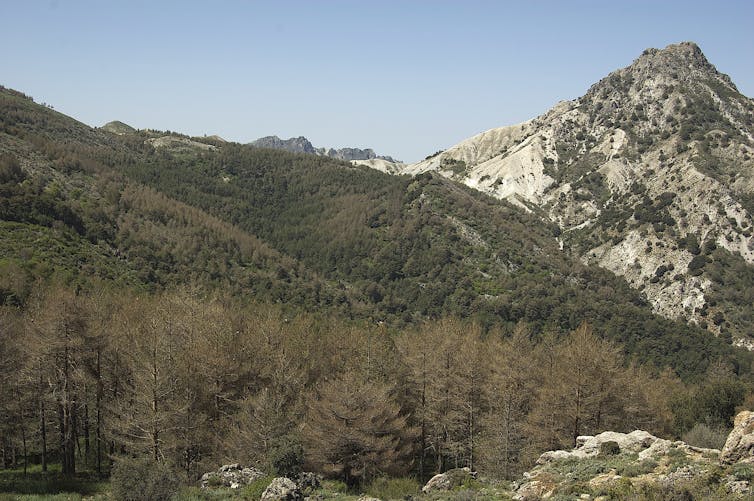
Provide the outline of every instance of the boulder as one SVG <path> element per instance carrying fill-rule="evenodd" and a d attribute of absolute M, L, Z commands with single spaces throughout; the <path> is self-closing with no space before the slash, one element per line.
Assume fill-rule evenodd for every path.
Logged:
<path fill-rule="evenodd" d="M 754 412 L 746 411 L 742 411 L 735 417 L 733 430 L 731 431 L 721 452 L 720 459 L 721 463 L 726 464 L 731 464 L 739 462 L 745 462 L 749 463 L 754 462 Z"/>
<path fill-rule="evenodd" d="M 299 488 L 291 479 L 284 477 L 276 477 L 272 481 L 261 495 L 260 501 L 298 501 L 303 500 L 303 496 Z"/>
<path fill-rule="evenodd" d="M 639 453 L 650 447 L 660 439 L 643 430 L 635 430 L 628 434 L 616 432 L 608 431 L 599 434 L 595 436 L 579 436 L 576 440 L 576 448 L 569 451 L 561 450 L 544 452 L 538 459 L 536 463 L 540 465 L 563 459 L 576 458 L 580 459 L 598 456 L 604 448 L 604 444 L 612 443 L 617 444 L 619 449 L 615 452 L 626 452 Z"/>
<path fill-rule="evenodd" d="M 452 469 L 440 474 L 433 476 L 425 485 L 422 489 L 423 494 L 435 491 L 447 491 L 461 485 L 467 481 L 476 478 L 476 472 L 473 472 L 467 467 L 462 468 Z"/>
<path fill-rule="evenodd" d="M 262 471 L 252 467 L 243 467 L 237 463 L 221 466 L 217 471 L 205 473 L 200 480 L 200 484 L 202 488 L 215 487 L 227 487 L 235 489 L 250 484 L 259 478 L 266 476 Z"/>

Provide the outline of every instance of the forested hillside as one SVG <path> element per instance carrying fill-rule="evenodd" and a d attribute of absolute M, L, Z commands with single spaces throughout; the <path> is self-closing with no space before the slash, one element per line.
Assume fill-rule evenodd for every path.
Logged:
<path fill-rule="evenodd" d="M 525 211 L 434 174 L 397 177 L 335 160 L 152 131 L 109 132 L 87 127 L 16 92 L 2 88 L 0 95 L 0 434 L 3 467 L 58 463 L 67 476 L 83 469 L 107 476 L 112 464 L 128 456 L 147 457 L 176 469 L 187 483 L 224 462 L 243 462 L 280 475 L 310 468 L 357 487 L 383 475 L 425 476 L 454 466 L 469 466 L 508 479 L 522 471 L 542 450 L 573 445 L 576 436 L 606 429 L 646 429 L 662 435 L 681 435 L 703 426 L 712 434 L 727 426 L 736 407 L 752 400 L 751 355 L 698 328 L 656 316 L 641 294 L 610 272 L 570 257 L 558 249 L 558 228 Z M 333 413 L 353 415 L 352 421 L 332 419 Z"/>

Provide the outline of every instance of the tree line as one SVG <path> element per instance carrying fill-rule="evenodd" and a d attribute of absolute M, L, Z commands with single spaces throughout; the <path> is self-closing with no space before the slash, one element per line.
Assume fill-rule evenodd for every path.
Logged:
<path fill-rule="evenodd" d="M 453 467 L 468 466 L 495 477 L 512 478 L 531 465 L 543 450 L 573 447 L 577 436 L 602 431 L 644 429 L 664 437 L 678 436 L 700 422 L 727 427 L 737 405 L 751 401 L 751 387 L 723 364 L 713 364 L 715 372 L 699 385 L 685 384 L 671 371 L 628 362 L 620 346 L 599 336 L 599 327 L 584 323 L 566 335 L 550 333 L 535 337 L 524 322 L 509 330 L 483 330 L 478 324 L 449 317 L 397 331 L 377 324 L 356 324 L 305 313 L 294 315 L 270 304 L 244 304 L 226 297 L 203 297 L 190 290 L 152 295 L 102 291 L 86 294 L 60 286 L 33 293 L 24 311 L 6 306 L 0 312 L 0 441 L 4 468 L 60 463 L 64 475 L 87 469 L 105 477 L 119 457 L 146 457 L 171 466 L 188 482 L 228 461 L 255 465 L 268 472 L 292 474 L 303 469 L 318 471 L 353 486 L 383 475 L 414 475 L 422 479 Z"/>

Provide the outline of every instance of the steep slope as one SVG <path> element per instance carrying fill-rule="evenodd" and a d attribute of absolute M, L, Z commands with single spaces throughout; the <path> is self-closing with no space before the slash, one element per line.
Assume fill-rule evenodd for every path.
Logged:
<path fill-rule="evenodd" d="M 59 278 L 65 282 L 91 287 L 91 274 L 103 285 L 148 288 L 199 287 L 318 311 L 322 314 L 401 326 L 448 315 L 477 319 L 484 326 L 512 329 L 518 322 L 527 322 L 535 336 L 571 331 L 586 319 L 603 335 L 620 341 L 635 359 L 673 367 L 686 378 L 703 373 L 709 364 L 720 358 L 737 367 L 749 368 L 748 356 L 696 328 L 654 316 L 645 301 L 620 278 L 561 253 L 554 237 L 559 231 L 555 224 L 542 224 L 539 217 L 437 175 L 393 176 L 322 156 L 289 153 L 215 141 L 212 149 L 155 148 L 148 139 L 166 134 L 146 131 L 120 136 L 87 127 L 11 91 L 0 92 L 0 148 L 10 159 L 1 170 L 2 188 L 10 203 L 0 206 L 0 217 L 13 231 L 0 232 L 0 245 L 5 251 L 3 264 L 21 281 L 5 280 L 4 302 L 21 301 L 31 281 Z M 20 210 L 34 200 L 36 210 Z"/>
<path fill-rule="evenodd" d="M 397 327 L 447 315 L 478 319 L 484 325 L 511 328 L 520 320 L 530 325 L 535 336 L 572 330 L 585 319 L 593 323 L 602 334 L 620 341 L 635 358 L 673 367 L 684 376 L 699 374 L 716 356 L 730 357 L 724 343 L 698 329 L 653 316 L 647 304 L 621 280 L 607 271 L 585 265 L 561 252 L 554 237 L 558 227 L 544 224 L 535 216 L 436 175 L 393 176 L 321 157 L 230 145 L 193 159 L 157 157 L 125 169 L 129 176 L 259 236 L 282 253 L 292 257 L 327 280 L 342 284 L 343 294 L 332 307 L 347 302 L 349 315 Z M 747 362 L 734 362 L 743 368 Z"/>
<path fill-rule="evenodd" d="M 43 281 L 61 282 L 80 287 L 120 287 L 153 290 L 183 286 L 221 289 L 234 293 L 247 292 L 263 299 L 301 304 L 317 304 L 317 297 L 330 298 L 335 295 L 335 288 L 324 283 L 294 260 L 279 253 L 257 238 L 223 221 L 122 176 L 123 168 L 147 156 L 160 155 L 148 141 L 149 134 L 138 132 L 123 136 L 92 128 L 36 103 L 21 92 L 0 88 L 0 266 L 0 304 L 22 304 L 36 282 Z M 103 163 L 103 159 L 117 159 L 117 168 L 112 169 Z"/>
<path fill-rule="evenodd" d="M 694 43 L 683 43 L 660 50 L 648 49 L 630 66 L 612 73 L 575 101 L 560 103 L 545 114 L 525 123 L 486 131 L 421 162 L 394 170 L 411 174 L 436 171 L 486 193 L 540 213 L 561 228 L 563 246 L 589 263 L 597 264 L 625 277 L 632 286 L 643 291 L 656 312 L 670 318 L 683 318 L 748 345 L 754 325 L 745 310 L 750 307 L 751 267 L 754 262 L 751 213 L 754 193 L 754 101 L 740 94 L 727 76 L 717 72 Z M 735 267 L 739 273 L 725 273 Z"/>

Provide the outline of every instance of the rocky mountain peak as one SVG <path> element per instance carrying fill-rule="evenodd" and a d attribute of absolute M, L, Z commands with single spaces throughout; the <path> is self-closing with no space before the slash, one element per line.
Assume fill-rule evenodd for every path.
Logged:
<path fill-rule="evenodd" d="M 648 48 L 630 66 L 613 72 L 591 87 L 583 99 L 618 91 L 624 94 L 639 93 L 643 91 L 660 88 L 671 91 L 680 87 L 690 90 L 698 90 L 700 84 L 712 85 L 718 93 L 738 93 L 737 89 L 729 77 L 719 72 L 707 59 L 699 47 L 694 42 L 682 42 L 682 43 L 670 45 L 663 49 Z M 663 92 L 659 95 L 667 98 L 667 92 Z M 650 94 L 650 98 L 655 99 L 659 96 Z"/>
<path fill-rule="evenodd" d="M 655 70 L 659 72 L 664 72 L 688 69 L 703 70 L 717 73 L 715 67 L 710 63 L 702 52 L 698 45 L 693 42 L 680 42 L 682 43 L 670 45 L 663 49 L 650 48 L 645 50 L 639 58 L 633 63 L 632 67 L 637 68 L 646 68 Z"/>
<path fill-rule="evenodd" d="M 320 147 L 316 149 L 306 137 L 300 136 L 296 138 L 282 139 L 276 136 L 266 136 L 250 143 L 252 146 L 282 150 L 297 153 L 304 153 L 330 157 L 345 161 L 383 159 L 390 162 L 397 162 L 391 157 L 378 155 L 370 148 L 363 149 L 357 148 L 340 148 L 340 149 Z"/>
<path fill-rule="evenodd" d="M 631 65 L 615 71 L 593 85 L 583 97 L 560 103 L 540 116 L 524 123 L 488 130 L 415 164 L 381 170 L 413 175 L 432 170 L 481 191 L 539 213 L 559 227 L 561 248 L 582 257 L 582 261 L 609 269 L 643 292 L 658 314 L 671 318 L 682 318 L 754 350 L 751 324 L 741 314 L 745 307 L 724 291 L 731 287 L 748 288 L 748 272 L 724 277 L 721 270 L 735 266 L 747 271 L 754 261 L 754 100 L 740 94 L 727 76 L 718 72 L 695 43 L 685 42 L 658 49 L 646 49 Z"/>
<path fill-rule="evenodd" d="M 264 148 L 278 149 L 296 153 L 306 153 L 313 154 L 317 152 L 314 147 L 308 139 L 302 136 L 296 138 L 282 139 L 274 135 L 260 138 L 250 143 L 253 146 Z"/>

